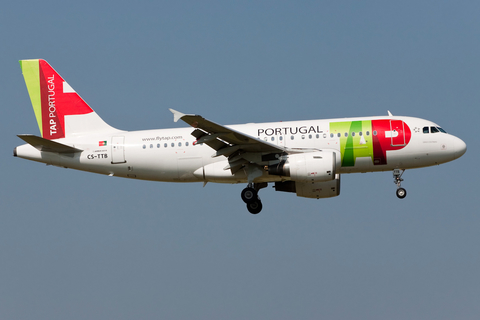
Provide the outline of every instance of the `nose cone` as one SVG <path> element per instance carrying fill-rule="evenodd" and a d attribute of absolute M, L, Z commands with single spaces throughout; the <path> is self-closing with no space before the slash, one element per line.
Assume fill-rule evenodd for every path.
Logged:
<path fill-rule="evenodd" d="M 455 137 L 454 144 L 454 148 L 455 152 L 454 155 L 455 159 L 457 159 L 461 157 L 465 153 L 467 149 L 466 144 L 463 140 L 460 139 Z"/>

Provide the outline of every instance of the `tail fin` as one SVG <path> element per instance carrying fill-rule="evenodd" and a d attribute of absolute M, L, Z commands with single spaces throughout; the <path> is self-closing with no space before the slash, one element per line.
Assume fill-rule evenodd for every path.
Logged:
<path fill-rule="evenodd" d="M 97 132 L 114 132 L 119 130 L 113 128 L 104 122 L 58 73 L 44 60 L 34 59 L 36 60 L 20 60 L 20 64 L 42 137 L 49 140 L 63 138 L 76 135 Z"/>

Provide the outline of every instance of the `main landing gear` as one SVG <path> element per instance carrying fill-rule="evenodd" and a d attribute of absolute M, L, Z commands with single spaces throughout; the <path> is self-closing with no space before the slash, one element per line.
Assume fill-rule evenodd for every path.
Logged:
<path fill-rule="evenodd" d="M 396 194 L 399 199 L 402 199 L 406 197 L 407 193 L 405 189 L 401 187 L 401 182 L 404 181 L 401 177 L 403 174 L 405 170 L 401 169 L 394 169 L 393 172 L 394 182 L 397 186 Z"/>
<path fill-rule="evenodd" d="M 246 188 L 242 190 L 241 195 L 242 200 L 246 203 L 247 208 L 249 212 L 253 214 L 257 214 L 261 211 L 263 207 L 260 199 L 258 196 L 258 191 L 263 188 L 267 187 L 267 183 L 249 183 L 247 187 Z"/>

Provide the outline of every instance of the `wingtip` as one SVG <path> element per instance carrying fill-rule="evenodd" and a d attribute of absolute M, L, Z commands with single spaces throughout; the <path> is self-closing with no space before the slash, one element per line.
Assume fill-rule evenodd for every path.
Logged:
<path fill-rule="evenodd" d="M 170 108 L 169 111 L 173 113 L 174 117 L 174 122 L 176 122 L 182 118 L 185 114 L 184 114 L 180 112 Z"/>

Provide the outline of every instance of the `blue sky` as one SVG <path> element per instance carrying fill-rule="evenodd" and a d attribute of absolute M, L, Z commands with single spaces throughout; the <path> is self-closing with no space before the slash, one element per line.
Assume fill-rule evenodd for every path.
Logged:
<path fill-rule="evenodd" d="M 3 4 L 0 13 L 0 70 L 1 124 L 3 177 L 0 181 L 0 313 L 4 319 L 293 319 L 477 319 L 480 312 L 480 245 L 478 205 L 478 144 L 474 135 L 480 114 L 480 41 L 479 3 L 474 1 L 346 1 L 338 2 L 316 1 L 208 1 L 102 2 L 27 1 Z M 18 63 L 19 59 L 46 58 L 105 121 L 117 128 L 128 130 L 180 127 L 167 108 L 199 114 L 221 124 L 381 115 L 406 115 L 432 120 L 467 143 L 468 151 L 460 160 L 439 166 L 406 171 L 403 184 L 409 195 L 403 200 L 397 200 L 391 172 L 343 175 L 340 197 L 322 200 L 303 199 L 267 188 L 261 192 L 264 209 L 257 217 L 249 214 L 239 196 L 245 185 L 170 184 L 119 179 L 43 165 L 12 157 L 12 148 L 23 143 L 15 134 L 39 132 Z"/>

